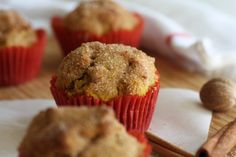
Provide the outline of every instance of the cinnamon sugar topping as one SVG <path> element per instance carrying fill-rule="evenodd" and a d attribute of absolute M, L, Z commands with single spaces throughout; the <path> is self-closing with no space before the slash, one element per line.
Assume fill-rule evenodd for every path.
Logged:
<path fill-rule="evenodd" d="M 29 46 L 37 40 L 36 34 L 29 24 L 16 12 L 11 10 L 0 10 L 0 47 L 13 46 Z"/>
<path fill-rule="evenodd" d="M 52 108 L 40 113 L 33 119 L 23 140 L 19 148 L 20 156 L 27 157 L 96 157 L 140 157 L 143 152 L 144 146 L 141 144 L 133 137 L 128 134 L 125 129 L 116 119 L 112 110 L 104 106 L 100 107 L 94 107 L 90 108 L 84 107 L 78 107 Z"/>
<path fill-rule="evenodd" d="M 149 88 L 154 85 L 157 80 L 159 79 L 156 73 L 155 62 L 154 58 L 148 56 L 143 52 L 134 48 L 127 46 L 116 44 L 108 44 L 108 45 L 97 42 L 93 42 L 84 44 L 80 47 L 73 51 L 67 56 L 65 57 L 60 66 L 57 73 L 57 80 L 56 85 L 60 88 L 66 90 L 68 94 L 74 94 L 79 93 L 89 95 L 106 101 L 117 96 L 122 95 L 145 95 Z"/>
<path fill-rule="evenodd" d="M 79 30 L 82 31 L 86 31 L 97 34 L 98 35 L 102 35 L 108 32 L 112 31 L 116 31 L 122 29 L 126 30 L 130 30 L 134 28 L 138 24 L 138 20 L 134 15 L 124 8 L 114 2 L 115 1 L 109 0 L 85 0 L 80 3 L 80 4 L 76 9 L 67 15 L 64 19 L 64 23 L 66 27 L 73 31 Z"/>

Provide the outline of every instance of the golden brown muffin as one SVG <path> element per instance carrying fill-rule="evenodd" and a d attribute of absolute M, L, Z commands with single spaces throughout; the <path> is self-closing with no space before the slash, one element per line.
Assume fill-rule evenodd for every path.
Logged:
<path fill-rule="evenodd" d="M 145 95 L 151 86 L 155 85 L 156 81 L 159 79 L 157 75 L 157 71 L 155 67 L 155 59 L 146 55 L 145 53 L 135 48 L 130 47 L 119 44 L 104 44 L 97 42 L 92 42 L 90 43 L 82 44 L 82 46 L 73 51 L 68 55 L 64 58 L 58 70 L 57 75 L 57 79 L 56 86 L 61 89 L 65 90 L 69 95 L 77 94 L 77 93 L 95 97 L 106 101 L 120 95 Z"/>
<path fill-rule="evenodd" d="M 125 129 L 116 119 L 112 110 L 104 106 L 94 107 L 90 108 L 84 107 L 79 107 L 52 108 L 38 114 L 32 121 L 24 138 L 19 148 L 20 155 L 23 157 L 140 157 L 142 154 L 144 149 L 144 145 L 140 143 L 133 137 L 128 134 Z"/>
<path fill-rule="evenodd" d="M 73 31 L 84 31 L 96 34 L 97 35 L 103 35 L 111 31 L 124 30 L 132 30 L 138 24 L 138 20 L 134 15 L 124 8 L 113 1 L 111 0 L 83 0 L 76 9 L 67 15 L 64 19 L 64 23 L 67 28 Z"/>
<path fill-rule="evenodd" d="M 0 10 L 0 47 L 18 46 L 22 46 L 27 47 L 31 45 L 35 42 L 36 42 L 37 38 L 35 31 L 32 28 L 17 12 L 10 10 Z"/>

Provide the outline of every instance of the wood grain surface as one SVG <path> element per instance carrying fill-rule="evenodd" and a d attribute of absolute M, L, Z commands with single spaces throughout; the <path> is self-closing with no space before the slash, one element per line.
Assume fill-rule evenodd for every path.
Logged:
<path fill-rule="evenodd" d="M 56 70 L 59 64 L 62 59 L 61 53 L 57 43 L 54 39 L 50 38 L 47 45 L 43 62 L 42 69 L 38 77 L 31 81 L 24 84 L 18 86 L 8 87 L 0 87 L 0 100 L 13 99 L 28 99 L 41 98 L 52 99 L 49 88 L 49 82 L 53 74 Z M 156 63 L 161 75 L 161 87 L 174 87 L 187 88 L 199 91 L 204 82 L 205 82 L 210 78 L 197 73 L 187 72 L 176 65 L 167 61 L 166 59 L 160 56 L 157 56 L 155 52 L 149 53 L 148 54 L 156 58 Z M 226 124 L 231 121 L 236 117 L 236 108 L 234 108 L 228 112 L 220 113 L 214 113 L 211 125 L 209 132 L 209 135 L 211 135 Z M 165 152 L 165 150 L 156 145 L 157 148 Z"/>

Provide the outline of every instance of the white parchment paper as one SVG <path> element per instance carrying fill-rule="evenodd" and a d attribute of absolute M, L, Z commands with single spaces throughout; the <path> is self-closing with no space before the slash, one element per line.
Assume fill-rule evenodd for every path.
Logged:
<path fill-rule="evenodd" d="M 208 131 L 210 124 L 212 113 L 202 107 L 199 103 L 200 103 L 197 92 L 189 90 L 177 89 L 161 89 L 159 95 L 158 102 L 151 125 L 149 131 L 153 134 L 178 147 L 190 153 L 194 154 L 196 150 L 204 141 L 208 135 Z M 17 149 L 21 140 L 25 133 L 26 129 L 28 125 L 32 119 L 32 117 L 42 110 L 51 107 L 56 107 L 56 106 L 53 100 L 18 100 L 14 101 L 0 101 L 0 157 L 17 157 Z"/>
<path fill-rule="evenodd" d="M 56 106 L 53 101 L 49 100 L 20 100 L 18 101 L 0 101 L 0 157 L 18 157 L 17 149 L 21 140 L 25 133 L 27 127 L 32 119 L 32 117 L 36 115 L 40 111 L 49 107 L 56 107 Z"/>
<path fill-rule="evenodd" d="M 197 150 L 200 146 L 207 138 L 210 125 L 212 117 L 212 112 L 206 109 L 201 105 L 199 96 L 197 92 L 189 90 L 183 89 L 167 89 L 169 88 L 160 90 L 158 103 L 149 129 L 149 132 L 155 135 L 173 145 L 191 154 L 195 154 Z"/>

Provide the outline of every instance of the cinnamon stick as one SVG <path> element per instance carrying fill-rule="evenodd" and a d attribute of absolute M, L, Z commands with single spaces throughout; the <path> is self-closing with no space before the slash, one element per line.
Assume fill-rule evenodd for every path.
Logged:
<path fill-rule="evenodd" d="M 236 144 L 236 120 L 230 123 L 225 126 L 214 135 L 201 146 L 197 153 L 197 157 L 225 157 Z"/>

